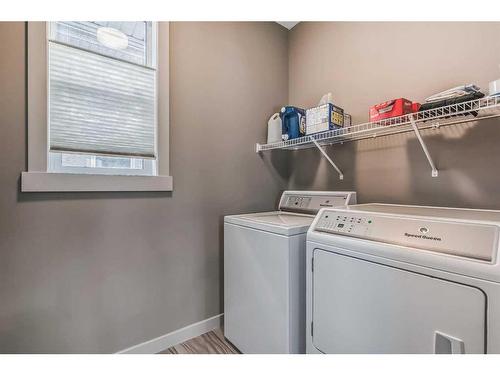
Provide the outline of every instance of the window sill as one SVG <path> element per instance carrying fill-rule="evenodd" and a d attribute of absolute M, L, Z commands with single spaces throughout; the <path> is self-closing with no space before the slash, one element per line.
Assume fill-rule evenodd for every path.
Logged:
<path fill-rule="evenodd" d="M 62 173 L 36 172 L 22 172 L 21 179 L 21 192 L 101 192 L 124 191 L 173 191 L 173 186 L 172 176 L 135 176 L 113 175 L 78 174 Z"/>

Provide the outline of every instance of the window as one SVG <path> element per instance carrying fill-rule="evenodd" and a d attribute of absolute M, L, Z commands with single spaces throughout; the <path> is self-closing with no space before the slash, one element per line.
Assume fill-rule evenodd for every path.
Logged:
<path fill-rule="evenodd" d="M 97 21 L 77 22 L 66 21 L 48 23 L 28 22 L 28 172 L 22 173 L 22 191 L 69 191 L 67 187 L 56 188 L 53 181 L 76 181 L 76 174 L 83 188 L 73 185 L 69 190 L 85 190 L 86 181 L 91 181 L 91 190 L 101 190 L 97 186 L 102 185 L 104 190 L 126 190 L 129 183 L 134 186 L 130 190 L 149 190 L 148 185 L 153 185 L 152 190 L 171 190 L 171 178 L 168 171 L 168 23 L 140 22 L 108 22 Z M 119 181 L 120 185 L 113 189 L 111 181 Z M 52 181 L 48 189 L 43 188 L 47 181 Z M 163 106 L 158 106 L 158 100 L 162 100 Z M 143 183 L 144 188 L 136 188 Z M 33 181 L 37 182 L 32 190 Z"/>
<path fill-rule="evenodd" d="M 49 171 L 59 172 L 140 175 L 155 175 L 155 146 L 156 122 L 155 118 L 156 98 L 156 31 L 152 22 L 50 22 L 48 37 L 48 67 Z"/>

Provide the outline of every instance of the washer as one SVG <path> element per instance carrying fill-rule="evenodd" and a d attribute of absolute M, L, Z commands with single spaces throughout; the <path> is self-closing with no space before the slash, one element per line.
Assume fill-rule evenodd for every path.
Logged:
<path fill-rule="evenodd" d="M 317 215 L 307 234 L 307 353 L 500 353 L 500 266 L 498 261 L 500 217 L 500 211 L 376 204 L 350 206 L 346 209 L 323 209 Z"/>
<path fill-rule="evenodd" d="M 352 192 L 285 191 L 280 199 L 278 211 L 231 216 L 226 216 L 224 220 L 224 334 L 242 353 L 305 353 L 305 257 L 306 233 L 316 214 L 321 207 L 343 206 L 356 203 L 356 194 Z"/>

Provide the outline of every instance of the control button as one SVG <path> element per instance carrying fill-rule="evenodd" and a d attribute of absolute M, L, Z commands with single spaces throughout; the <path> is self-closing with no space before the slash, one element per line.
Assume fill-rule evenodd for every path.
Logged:
<path fill-rule="evenodd" d="M 421 227 L 420 229 L 419 227 L 419 231 L 424 234 L 428 232 L 429 230 L 429 229 L 425 227 Z"/>

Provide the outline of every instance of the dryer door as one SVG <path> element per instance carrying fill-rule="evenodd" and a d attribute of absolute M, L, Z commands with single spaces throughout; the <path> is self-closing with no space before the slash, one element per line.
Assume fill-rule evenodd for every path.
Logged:
<path fill-rule="evenodd" d="M 368 261 L 318 249 L 314 249 L 313 292 L 313 343 L 317 349 L 325 353 L 485 353 L 485 341 L 486 297 L 480 289 Z"/>

